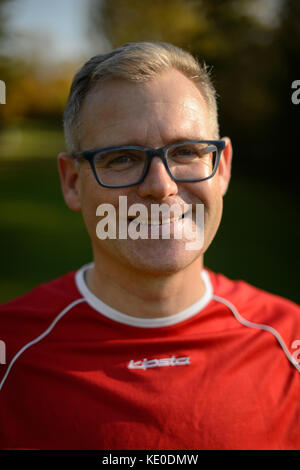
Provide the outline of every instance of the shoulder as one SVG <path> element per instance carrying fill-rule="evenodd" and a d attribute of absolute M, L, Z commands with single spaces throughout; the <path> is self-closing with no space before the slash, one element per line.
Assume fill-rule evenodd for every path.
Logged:
<path fill-rule="evenodd" d="M 213 290 L 214 295 L 226 298 L 236 303 L 243 308 L 255 306 L 258 310 L 263 309 L 264 313 L 275 308 L 278 311 L 282 309 L 287 309 L 296 312 L 300 315 L 300 306 L 288 299 L 278 295 L 271 293 L 240 279 L 236 280 L 231 279 L 220 273 L 216 273 L 211 270 L 206 268 L 206 270 L 209 275 Z"/>
<path fill-rule="evenodd" d="M 242 280 L 233 280 L 228 278 L 222 274 L 206 269 L 209 275 L 211 281 L 214 301 L 228 307 L 234 315 L 238 321 L 242 323 L 246 327 L 262 329 L 278 337 L 282 338 L 291 354 L 294 354 L 294 350 L 300 345 L 300 306 L 288 299 L 274 294 L 254 286 L 249 283 Z"/>
<path fill-rule="evenodd" d="M 25 316 L 27 311 L 34 312 L 39 312 L 51 310 L 54 308 L 59 308 L 64 305 L 65 302 L 72 301 L 73 298 L 80 295 L 77 289 L 74 278 L 75 276 L 75 271 L 72 271 L 48 282 L 43 283 L 37 286 L 33 289 L 25 294 L 19 297 L 0 305 L 0 311 L 3 316 L 4 312 L 8 312 L 12 315 L 16 312 L 20 311 Z"/>
<path fill-rule="evenodd" d="M 45 283 L 39 285 L 28 293 L 10 301 L 0 305 L 0 340 L 6 344 L 9 355 L 24 344 L 40 334 L 47 328 L 60 312 L 73 302 L 82 297 L 77 289 L 75 281 L 75 272 L 73 271 L 60 277 Z"/>

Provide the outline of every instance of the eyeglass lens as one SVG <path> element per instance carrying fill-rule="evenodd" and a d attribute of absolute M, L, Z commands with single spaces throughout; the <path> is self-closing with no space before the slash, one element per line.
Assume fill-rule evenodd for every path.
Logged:
<path fill-rule="evenodd" d="M 145 151 L 132 149 L 119 149 L 104 152 L 102 151 L 95 155 L 94 160 L 95 169 L 100 182 L 109 186 L 118 186 L 137 183 L 143 175 L 147 159 Z M 216 161 L 217 149 L 215 145 L 204 143 L 194 143 L 192 144 L 184 144 L 170 147 L 167 151 L 166 158 L 169 170 L 173 177 L 187 182 L 195 179 L 208 178 L 213 172 Z"/>

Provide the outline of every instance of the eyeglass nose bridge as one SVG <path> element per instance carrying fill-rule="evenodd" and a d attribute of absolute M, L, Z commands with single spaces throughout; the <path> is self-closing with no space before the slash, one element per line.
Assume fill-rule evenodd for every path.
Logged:
<path fill-rule="evenodd" d="M 165 146 L 160 148 L 154 149 L 148 149 L 146 150 L 147 160 L 147 165 L 143 180 L 146 178 L 149 172 L 152 161 L 154 157 L 159 157 L 163 163 L 168 174 L 172 180 L 174 180 L 173 176 L 170 171 L 168 165 L 166 157 L 166 150 Z"/>
<path fill-rule="evenodd" d="M 148 149 L 146 152 L 147 156 L 150 161 L 151 162 L 155 156 L 158 156 L 163 162 L 165 159 L 165 148 L 163 147 L 155 149 Z"/>

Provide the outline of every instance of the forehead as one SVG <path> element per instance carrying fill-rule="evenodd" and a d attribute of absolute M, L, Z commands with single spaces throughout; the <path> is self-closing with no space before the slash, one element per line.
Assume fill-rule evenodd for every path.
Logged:
<path fill-rule="evenodd" d="M 102 84 L 90 92 L 85 99 L 81 113 L 81 131 L 80 140 L 82 149 L 101 147 L 112 145 L 123 145 L 130 144 L 153 146 L 166 145 L 172 141 L 190 139 L 211 138 L 208 109 L 205 101 L 197 86 L 177 70 L 169 70 L 144 83 L 131 82 L 119 79 L 114 79 Z"/>

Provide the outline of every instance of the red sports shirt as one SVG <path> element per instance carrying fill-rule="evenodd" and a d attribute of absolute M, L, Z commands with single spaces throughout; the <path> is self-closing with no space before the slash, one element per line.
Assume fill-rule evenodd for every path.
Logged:
<path fill-rule="evenodd" d="M 149 319 L 135 318 L 121 313 L 103 303 L 90 292 L 84 281 L 85 266 L 77 272 L 67 274 L 51 282 L 42 285 L 25 295 L 0 307 L 0 338 L 5 364 L 0 364 L 0 448 L 5 449 L 145 449 L 150 450 L 197 449 L 300 449 L 300 381 L 298 359 L 300 355 L 300 308 L 290 301 L 255 288 L 244 282 L 230 280 L 207 269 L 202 272 L 207 292 L 198 302 L 187 309 L 168 318 Z"/>

